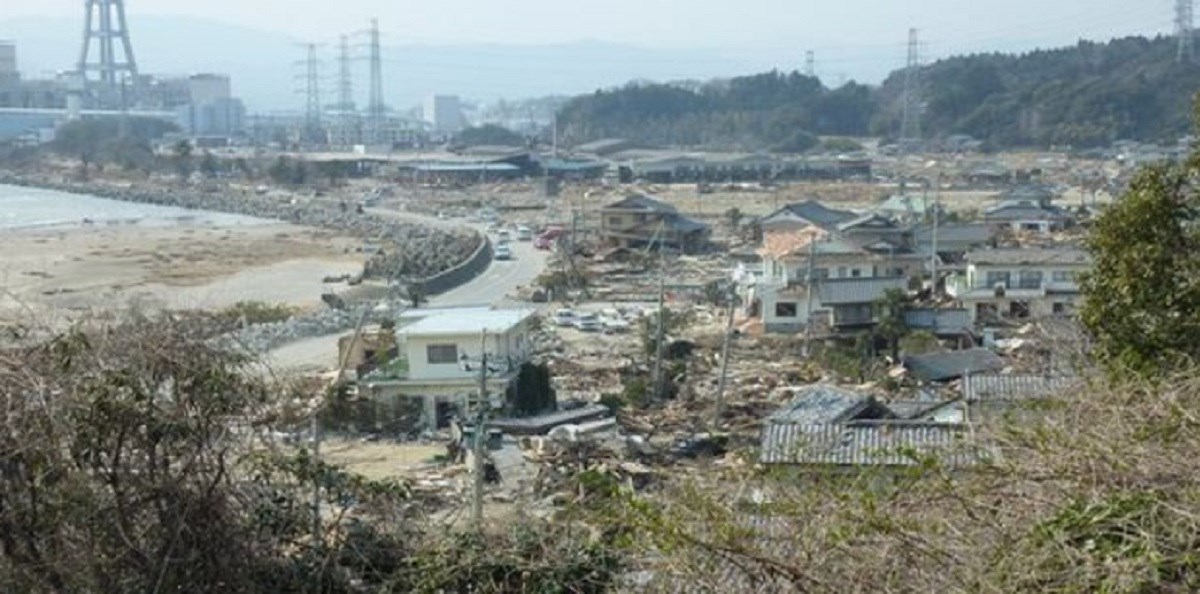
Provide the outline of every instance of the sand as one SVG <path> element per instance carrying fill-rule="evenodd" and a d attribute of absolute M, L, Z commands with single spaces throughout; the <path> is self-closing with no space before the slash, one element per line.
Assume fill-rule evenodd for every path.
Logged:
<path fill-rule="evenodd" d="M 174 309 L 193 308 L 219 309 L 244 299 L 309 307 L 319 307 L 323 276 L 360 272 L 363 256 L 354 253 L 355 241 L 323 231 L 283 224 L 221 227 L 198 225 L 165 227 L 107 226 L 61 230 L 7 231 L 0 235 L 0 322 L 68 319 L 87 311 L 141 303 Z"/>

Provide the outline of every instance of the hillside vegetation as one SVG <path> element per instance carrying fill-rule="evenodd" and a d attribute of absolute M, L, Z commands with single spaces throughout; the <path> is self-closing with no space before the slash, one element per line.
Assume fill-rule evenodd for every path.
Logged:
<path fill-rule="evenodd" d="M 924 137 L 937 139 L 956 134 L 970 134 L 996 148 L 1068 145 L 1078 148 L 1106 145 L 1116 140 L 1173 141 L 1188 130 L 1191 98 L 1200 86 L 1200 65 L 1176 63 L 1174 39 L 1131 37 L 1101 43 L 1082 41 L 1075 46 L 1016 55 L 984 54 L 944 59 L 924 68 L 921 75 L 924 104 Z M 813 143 L 800 140 L 806 134 L 847 136 L 874 135 L 890 137 L 898 133 L 904 73 L 898 70 L 877 87 L 851 83 L 836 89 L 825 88 L 819 80 L 794 73 L 773 72 L 705 83 L 635 84 L 572 99 L 560 112 L 560 129 L 566 142 L 582 142 L 607 137 L 620 137 L 658 144 L 794 151 L 807 150 Z"/>

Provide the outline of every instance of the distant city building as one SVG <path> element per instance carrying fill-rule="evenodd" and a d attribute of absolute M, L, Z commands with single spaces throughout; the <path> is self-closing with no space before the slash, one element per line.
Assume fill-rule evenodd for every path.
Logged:
<path fill-rule="evenodd" d="M 191 103 L 199 105 L 212 102 L 232 99 L 232 93 L 230 77 L 225 75 L 205 73 L 190 76 L 187 81 Z"/>
<path fill-rule="evenodd" d="M 7 41 L 0 41 L 0 85 L 7 83 L 14 83 L 19 80 L 20 76 L 17 65 L 16 54 L 16 47 L 15 43 Z"/>
<path fill-rule="evenodd" d="M 461 102 L 458 96 L 440 95 L 434 95 L 427 100 L 424 109 L 424 119 L 431 127 L 434 133 L 453 134 L 462 130 L 466 125 Z"/>
<path fill-rule="evenodd" d="M 199 103 L 193 103 L 177 108 L 176 112 L 180 126 L 191 136 L 222 136 L 227 137 L 237 135 L 243 132 L 245 128 L 245 107 L 239 99 L 225 98 Z"/>

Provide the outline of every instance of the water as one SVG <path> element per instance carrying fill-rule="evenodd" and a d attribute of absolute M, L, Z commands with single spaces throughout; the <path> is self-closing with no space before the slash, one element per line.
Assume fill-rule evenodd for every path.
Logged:
<path fill-rule="evenodd" d="M 271 224 L 270 220 L 238 215 L 112 200 L 88 195 L 13 186 L 0 185 L 0 231 L 12 230 L 77 228 L 87 226 L 109 226 L 132 225 L 148 227 L 165 227 L 185 225 L 213 225 L 226 226 Z"/>

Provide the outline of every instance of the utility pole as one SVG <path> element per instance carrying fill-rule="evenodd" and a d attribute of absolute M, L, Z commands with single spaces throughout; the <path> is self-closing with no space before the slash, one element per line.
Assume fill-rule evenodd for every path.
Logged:
<path fill-rule="evenodd" d="M 940 170 L 935 176 L 935 201 L 933 211 L 933 223 L 931 241 L 931 265 L 932 277 L 931 296 L 936 299 L 938 295 L 938 265 L 939 261 L 938 252 L 938 235 L 940 219 L 940 207 L 941 175 Z"/>
<path fill-rule="evenodd" d="M 810 78 L 816 78 L 815 61 L 815 54 L 813 50 L 806 51 L 805 66 L 805 75 Z"/>
<path fill-rule="evenodd" d="M 817 285 L 815 277 L 815 255 L 816 243 L 818 238 L 817 231 L 814 231 L 810 240 L 806 278 L 807 290 L 806 321 L 804 347 L 803 357 L 807 358 L 812 354 L 811 344 L 813 333 L 813 318 L 814 294 L 817 289 Z"/>
<path fill-rule="evenodd" d="M 473 470 L 472 497 L 472 522 L 476 530 L 482 530 L 483 516 L 484 466 L 483 462 L 489 407 L 487 388 L 488 358 L 487 351 L 487 332 L 485 328 L 481 333 L 481 360 L 479 378 L 479 390 L 474 433 L 472 472 Z"/>
<path fill-rule="evenodd" d="M 1191 63 L 1194 58 L 1194 0 L 1176 0 L 1175 15 L 1175 31 L 1177 38 L 1177 50 L 1176 63 Z"/>
<path fill-rule="evenodd" d="M 922 106 L 920 86 L 920 59 L 918 33 L 917 28 L 909 29 L 909 36 L 902 102 L 902 115 L 900 139 L 902 144 L 902 148 L 911 148 L 918 144 L 921 138 L 921 110 Z"/>
<path fill-rule="evenodd" d="M 714 429 L 719 427 L 723 416 L 725 402 L 724 398 L 727 385 L 727 376 L 733 332 L 736 305 L 735 286 L 731 284 L 728 294 L 728 311 L 722 347 L 720 375 L 715 407 L 713 425 Z"/>
<path fill-rule="evenodd" d="M 665 228 L 665 223 L 660 222 L 660 226 L 656 236 L 656 246 L 659 251 L 659 263 L 660 267 L 659 274 L 658 299 L 658 316 L 656 332 L 656 351 L 654 371 L 654 396 L 657 401 L 661 401 L 664 397 L 663 367 L 665 334 L 666 323 L 665 296 L 665 253 L 663 248 L 662 235 Z"/>
<path fill-rule="evenodd" d="M 368 113 L 368 129 L 369 141 L 375 145 L 383 141 L 384 118 L 386 111 L 384 100 L 380 33 L 378 20 L 373 18 L 371 22 L 370 37 L 370 95 L 367 109 Z"/>

